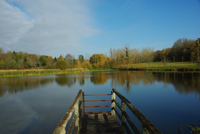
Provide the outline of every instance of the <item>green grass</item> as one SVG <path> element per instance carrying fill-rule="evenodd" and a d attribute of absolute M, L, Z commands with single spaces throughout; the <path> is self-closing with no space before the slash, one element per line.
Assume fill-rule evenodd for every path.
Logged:
<path fill-rule="evenodd" d="M 101 68 L 103 69 L 96 69 L 84 71 L 84 72 L 88 72 L 101 71 L 114 71 L 118 69 L 107 69 Z"/>
<path fill-rule="evenodd" d="M 120 65 L 116 67 L 121 69 L 125 68 L 123 69 L 136 68 L 152 69 L 171 69 L 186 68 L 191 68 L 196 69 L 200 68 L 197 63 L 185 62 L 181 63 L 183 62 L 168 62 L 164 64 L 163 62 L 154 62 L 150 63 L 140 63 L 134 64 L 124 65 Z"/>
<path fill-rule="evenodd" d="M 0 77 L 10 77 L 25 76 L 43 75 L 57 74 L 61 74 L 76 73 L 85 71 L 87 69 L 80 68 L 77 68 L 73 69 L 62 70 L 58 69 L 37 69 L 21 70 L 0 70 Z"/>

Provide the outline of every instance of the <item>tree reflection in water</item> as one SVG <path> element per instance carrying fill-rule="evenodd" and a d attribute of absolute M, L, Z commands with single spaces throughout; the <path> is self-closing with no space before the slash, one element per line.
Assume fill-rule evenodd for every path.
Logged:
<path fill-rule="evenodd" d="M 166 90 L 167 88 L 167 84 L 172 84 L 178 92 L 182 94 L 185 93 L 185 94 L 192 93 L 199 94 L 200 97 L 200 74 L 198 73 L 189 73 L 169 72 L 156 72 L 136 71 L 113 71 L 109 73 L 103 72 L 93 72 L 91 78 L 91 82 L 93 82 L 95 84 L 102 84 L 106 83 L 108 79 L 111 79 L 112 81 L 112 87 L 120 86 L 124 86 L 124 89 L 128 92 L 131 88 L 131 86 L 135 86 L 141 84 L 139 83 L 143 83 L 143 85 L 151 85 L 158 81 L 159 82 L 163 82 L 164 84 L 163 86 Z"/>
<path fill-rule="evenodd" d="M 12 93 L 21 92 L 26 90 L 35 89 L 39 88 L 40 86 L 44 86 L 48 84 L 53 83 L 54 79 L 57 84 L 61 86 L 66 86 L 70 87 L 75 84 L 77 80 L 80 85 L 82 86 L 84 85 L 86 80 L 90 80 L 90 82 L 96 85 L 101 85 L 105 84 L 109 80 L 111 80 L 111 86 L 114 87 L 119 86 L 123 86 L 127 93 L 130 89 L 131 91 L 131 86 L 136 86 L 142 83 L 144 85 L 151 85 L 155 83 L 156 82 L 162 82 L 164 83 L 163 87 L 167 90 L 167 84 L 172 84 L 179 93 L 184 94 L 192 93 L 199 94 L 200 97 L 200 74 L 198 73 L 164 72 L 157 72 L 135 71 L 112 71 L 108 72 L 104 71 L 99 71 L 101 72 L 79 73 L 75 75 L 56 75 L 56 79 L 55 77 L 47 78 L 49 77 L 27 77 L 1 78 L 0 83 L 0 98 L 4 95 L 7 90 L 9 92 L 7 93 Z"/>
<path fill-rule="evenodd" d="M 9 94 L 13 94 L 14 93 L 26 91 L 26 90 L 37 89 L 48 84 L 53 83 L 54 79 L 55 78 L 51 78 L 35 77 L 12 77 L 10 78 L 1 78 L 0 83 L 0 97 L 2 97 L 6 92 L 6 90 Z"/>

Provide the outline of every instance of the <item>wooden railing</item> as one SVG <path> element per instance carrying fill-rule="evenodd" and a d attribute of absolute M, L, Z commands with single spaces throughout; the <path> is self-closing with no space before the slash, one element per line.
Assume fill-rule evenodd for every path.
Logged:
<path fill-rule="evenodd" d="M 76 134 L 79 133 L 79 119 L 82 118 L 83 114 L 83 103 L 82 90 L 79 90 L 79 91 L 76 97 L 66 113 L 57 126 L 53 133 L 54 134 L 65 134 L 66 132 L 66 130 L 65 129 L 74 112 L 74 115 L 69 128 L 67 132 L 67 134 L 71 134 L 72 133 Z"/>
<path fill-rule="evenodd" d="M 83 91 L 82 93 L 83 99 L 83 113 L 85 117 L 85 114 L 94 114 L 105 113 L 103 114 L 108 113 L 110 113 L 110 111 L 105 111 L 91 112 L 85 112 L 85 108 L 90 108 L 105 107 L 112 107 L 110 105 L 102 106 L 85 106 L 85 102 L 101 102 L 110 101 L 111 103 L 111 100 L 85 100 L 85 96 L 105 96 L 110 95 L 112 94 L 87 94 L 85 95 Z"/>
<path fill-rule="evenodd" d="M 123 96 L 115 89 L 113 87 L 111 94 L 92 94 L 84 95 L 84 91 L 83 93 L 80 89 L 76 97 L 66 113 L 57 126 L 53 133 L 54 134 L 65 134 L 66 132 L 66 127 L 68 123 L 72 116 L 73 115 L 74 115 L 68 130 L 66 134 L 77 134 L 80 132 L 79 119 L 80 121 L 84 115 L 85 117 L 85 114 L 98 113 L 109 113 L 111 112 L 111 115 L 115 115 L 115 113 L 116 113 L 121 121 L 124 133 L 125 133 L 125 130 L 128 134 L 132 134 L 126 122 L 127 121 L 134 132 L 136 134 L 140 134 L 140 132 L 136 127 L 126 112 L 126 108 L 127 106 L 130 110 L 137 118 L 141 123 L 142 127 L 142 134 L 150 134 L 148 133 L 157 134 L 161 134 L 161 133 L 145 116 L 135 107 Z M 91 112 L 85 112 L 85 108 L 91 108 L 93 107 L 111 107 L 111 110 L 112 111 Z M 99 102 L 101 101 L 111 101 L 111 106 L 110 105 L 102 106 L 85 106 L 85 102 Z M 106 95 L 111 95 L 111 100 L 85 100 L 85 96 L 104 96 Z M 121 106 L 116 100 L 116 94 L 121 100 Z M 121 111 L 121 115 L 116 109 L 115 105 L 117 105 Z"/>
<path fill-rule="evenodd" d="M 123 128 L 124 134 L 125 132 L 125 131 L 129 134 L 131 134 L 131 132 L 129 128 L 126 123 L 126 119 L 132 129 L 135 133 L 136 134 L 140 134 L 140 132 L 136 127 L 126 112 L 126 105 L 130 110 L 137 118 L 141 123 L 142 129 L 142 134 L 150 134 L 148 133 L 155 134 L 162 134 L 145 116 L 129 101 L 115 89 L 113 87 L 112 92 L 113 90 L 112 97 L 112 105 L 111 103 L 112 109 L 111 114 L 114 115 L 116 113 L 121 121 Z M 121 100 L 121 106 L 116 100 L 116 94 Z M 117 110 L 115 106 L 115 103 L 121 111 L 121 116 L 120 114 Z"/>

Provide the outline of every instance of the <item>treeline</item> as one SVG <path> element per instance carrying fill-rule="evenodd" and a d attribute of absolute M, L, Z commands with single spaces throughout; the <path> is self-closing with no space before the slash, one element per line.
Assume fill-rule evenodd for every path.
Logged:
<path fill-rule="evenodd" d="M 5 53 L 0 47 L 0 69 L 22 69 L 37 68 L 54 69 L 61 68 L 59 69 L 74 68 L 86 68 L 90 69 L 95 68 L 114 68 L 119 65 L 140 63 L 151 62 L 159 62 L 157 61 L 168 62 L 185 61 L 200 62 L 199 56 L 200 52 L 200 44 L 199 46 L 200 39 L 194 40 L 184 38 L 182 39 L 178 39 L 171 48 L 166 48 L 162 50 L 154 51 L 153 48 L 144 48 L 141 50 L 135 48 L 130 50 L 129 46 L 125 46 L 124 48 L 120 49 L 111 48 L 109 56 L 102 54 L 94 54 L 87 60 L 85 60 L 83 55 L 79 55 L 77 59 L 71 54 L 67 54 L 65 57 L 61 55 L 57 58 L 58 57 L 52 58 L 54 57 L 44 55 L 36 54 L 30 54 L 22 52 L 9 51 Z"/>
<path fill-rule="evenodd" d="M 195 61 L 199 63 L 199 58 L 200 48 L 199 41 L 200 43 L 200 38 L 195 41 L 196 40 L 191 40 L 184 38 L 182 39 L 178 39 L 171 48 L 167 48 L 162 50 L 159 50 L 155 52 L 154 61 L 165 61 L 163 62 L 170 61 Z"/>

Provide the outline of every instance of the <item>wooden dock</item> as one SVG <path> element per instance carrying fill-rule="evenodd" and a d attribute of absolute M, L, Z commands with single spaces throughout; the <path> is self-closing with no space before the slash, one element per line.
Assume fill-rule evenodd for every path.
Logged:
<path fill-rule="evenodd" d="M 80 127 L 80 134 L 122 134 L 122 127 L 119 122 L 115 115 L 105 114 L 90 114 L 83 117 Z"/>
<path fill-rule="evenodd" d="M 124 133 L 131 134 L 133 133 L 138 134 L 162 134 L 141 112 L 135 107 L 123 96 L 115 89 L 113 87 L 111 94 L 89 94 L 85 95 L 80 89 L 76 97 L 66 113 L 57 126 L 53 133 L 54 134 L 66 134 L 66 127 L 68 123 L 69 122 L 70 122 L 70 126 L 67 130 L 67 134 L 122 134 L 126 134 Z M 141 123 L 141 128 L 139 129 L 135 126 L 132 120 L 128 115 L 126 112 L 126 108 L 129 108 L 130 110 Z M 85 112 L 85 108 L 92 108 L 95 107 L 111 107 L 111 111 L 91 112 Z M 108 96 L 106 95 L 111 95 L 111 100 L 85 100 L 86 95 L 87 96 Z M 104 102 L 106 101 L 110 102 L 111 105 L 101 106 L 85 106 L 85 103 L 90 102 Z M 121 99 L 121 106 L 116 100 L 116 95 L 117 95 L 117 97 Z M 121 112 L 118 112 L 118 111 L 115 106 L 119 108 Z M 71 122 L 70 120 L 72 116 L 73 114 L 73 118 Z M 119 120 L 117 119 L 116 115 L 118 116 Z"/>

